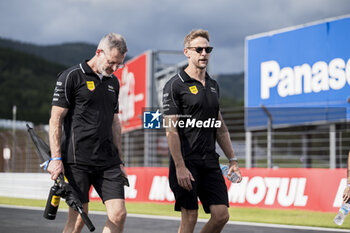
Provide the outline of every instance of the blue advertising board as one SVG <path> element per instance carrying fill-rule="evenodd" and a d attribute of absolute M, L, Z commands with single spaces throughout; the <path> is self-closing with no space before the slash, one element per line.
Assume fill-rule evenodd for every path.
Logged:
<path fill-rule="evenodd" d="M 267 117 L 261 106 L 265 106 L 272 116 L 274 126 L 283 125 L 296 125 L 312 123 L 345 121 L 350 115 L 350 40 L 350 15 L 336 18 L 319 22 L 252 36 L 247 37 L 245 43 L 245 91 L 246 129 L 262 128 L 266 127 Z M 279 114 L 284 116 L 279 120 Z"/>

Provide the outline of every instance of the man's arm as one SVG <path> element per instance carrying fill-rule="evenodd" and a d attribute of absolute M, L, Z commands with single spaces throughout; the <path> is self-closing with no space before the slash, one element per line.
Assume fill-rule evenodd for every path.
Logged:
<path fill-rule="evenodd" d="M 117 114 L 116 112 L 114 115 L 112 126 L 113 142 L 117 148 L 119 156 L 121 161 L 123 161 L 124 157 L 123 155 L 121 139 L 122 135 L 121 130 L 121 125 L 118 112 Z M 127 174 L 124 168 L 124 164 L 122 163 L 120 166 L 122 173 L 124 177 L 127 177 Z"/>
<path fill-rule="evenodd" d="M 343 194 L 343 198 L 344 202 L 346 202 L 350 201 L 350 152 L 349 150 L 348 158 L 347 175 L 347 186 L 344 191 Z"/>
<path fill-rule="evenodd" d="M 120 121 L 119 116 L 116 112 L 114 115 L 112 126 L 113 142 L 117 148 L 119 153 L 120 159 L 122 160 L 123 158 L 122 153 L 121 136 L 122 136 L 121 131 L 121 125 Z"/>
<path fill-rule="evenodd" d="M 238 181 L 238 184 L 242 179 L 242 178 L 240 170 L 238 165 L 238 161 L 236 159 L 232 146 L 231 142 L 230 135 L 221 115 L 220 111 L 219 110 L 218 118 L 221 122 L 221 127 L 217 129 L 217 133 L 216 135 L 218 144 L 222 149 L 225 155 L 229 160 L 229 166 L 230 168 L 228 173 L 229 177 L 233 171 L 234 172 L 240 177 Z"/>
<path fill-rule="evenodd" d="M 56 106 L 52 106 L 51 113 L 51 115 L 49 123 L 49 137 L 51 156 L 53 158 L 60 158 L 61 156 L 61 144 L 62 128 L 63 120 L 66 115 L 69 109 Z M 47 171 L 51 174 L 51 179 L 56 180 L 59 174 L 65 171 L 64 170 L 63 164 L 61 160 L 51 160 L 49 163 Z"/>
<path fill-rule="evenodd" d="M 189 191 L 192 190 L 192 185 L 191 181 L 195 181 L 191 173 L 187 168 L 185 165 L 184 159 L 183 159 L 181 151 L 181 146 L 177 128 L 170 124 L 168 129 L 167 127 L 166 130 L 166 135 L 169 147 L 170 152 L 174 161 L 176 169 L 177 180 L 179 185 L 183 188 Z M 174 115 L 170 116 L 164 116 L 167 118 L 166 122 L 174 122 L 179 120 L 179 118 Z"/>

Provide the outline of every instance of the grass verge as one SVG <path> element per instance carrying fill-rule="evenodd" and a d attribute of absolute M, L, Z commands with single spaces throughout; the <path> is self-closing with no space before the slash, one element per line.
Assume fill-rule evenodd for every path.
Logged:
<path fill-rule="evenodd" d="M 230 221 L 237 221 L 265 223 L 293 225 L 336 228 L 350 229 L 350 216 L 345 221 L 341 228 L 333 223 L 333 218 L 335 217 L 335 213 L 328 213 L 311 211 L 293 210 L 261 209 L 263 208 L 247 208 L 229 207 L 230 215 Z M 173 204 L 145 203 L 125 202 L 128 213 L 153 215 L 168 216 L 173 216 L 180 217 L 180 213 L 173 210 Z M 21 199 L 17 198 L 0 197 L 0 204 L 13 205 L 27 206 L 44 207 L 46 204 L 46 200 Z M 98 211 L 105 211 L 105 206 L 100 202 L 94 201 L 89 204 L 89 210 Z M 207 219 L 210 215 L 204 213 L 203 209 L 200 207 L 199 214 L 199 218 Z M 61 199 L 60 208 L 68 208 L 65 202 Z"/>

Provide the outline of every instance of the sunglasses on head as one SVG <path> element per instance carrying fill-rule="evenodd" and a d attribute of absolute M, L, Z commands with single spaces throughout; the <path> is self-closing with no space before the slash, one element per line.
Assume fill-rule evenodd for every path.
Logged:
<path fill-rule="evenodd" d="M 193 50 L 200 54 L 201 52 L 202 54 L 203 49 L 204 49 L 206 53 L 211 53 L 211 52 L 213 49 L 213 47 L 186 47 L 189 49 L 195 49 Z"/>

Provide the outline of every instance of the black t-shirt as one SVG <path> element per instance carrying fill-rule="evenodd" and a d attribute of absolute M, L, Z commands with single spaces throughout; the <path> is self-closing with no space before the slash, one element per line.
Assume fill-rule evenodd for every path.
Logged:
<path fill-rule="evenodd" d="M 62 72 L 59 76 L 54 91 L 52 105 L 67 108 L 68 112 L 64 119 L 64 133 L 61 148 L 62 158 L 65 163 L 70 163 L 94 166 L 107 166 L 121 163 L 117 149 L 113 142 L 112 125 L 114 114 L 118 112 L 119 81 L 115 76 L 99 78 L 92 70 L 86 62 L 84 62 Z"/>
<path fill-rule="evenodd" d="M 205 82 L 205 87 L 198 81 L 188 76 L 188 75 L 183 69 L 181 72 L 170 79 L 166 84 L 163 91 L 163 109 L 164 115 L 179 115 L 180 121 L 184 121 L 184 124 L 178 124 L 177 128 L 181 144 L 181 149 L 182 155 L 185 160 L 200 159 L 216 159 L 218 156 L 215 151 L 217 126 L 219 109 L 219 87 L 216 81 L 211 78 L 206 73 Z M 199 120 L 204 124 L 196 124 Z"/>

